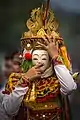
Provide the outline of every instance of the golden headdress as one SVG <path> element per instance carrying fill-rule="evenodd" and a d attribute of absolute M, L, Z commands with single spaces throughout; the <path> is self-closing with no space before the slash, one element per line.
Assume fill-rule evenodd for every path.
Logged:
<path fill-rule="evenodd" d="M 67 55 L 67 51 L 65 46 L 64 45 L 63 39 L 60 36 L 58 30 L 59 24 L 56 19 L 52 10 L 49 9 L 49 6 L 50 0 L 47 0 L 47 3 L 45 9 L 43 5 L 42 4 L 41 8 L 33 9 L 31 13 L 31 17 L 27 20 L 26 25 L 28 29 L 28 31 L 23 33 L 22 37 L 21 38 L 21 44 L 22 48 L 24 48 L 28 50 L 28 49 L 32 49 L 38 46 L 37 43 L 38 41 L 43 43 L 45 44 L 42 38 L 42 36 L 45 36 L 45 34 L 52 35 L 53 35 L 57 42 L 58 42 L 59 46 L 59 54 L 62 56 L 64 63 L 69 70 L 70 68 L 70 62 Z"/>
<path fill-rule="evenodd" d="M 55 18 L 53 11 L 49 9 L 49 4 L 50 0 L 48 0 L 47 3 L 46 8 L 44 8 L 42 4 L 41 8 L 39 8 L 32 10 L 31 15 L 31 17 L 27 20 L 26 25 L 28 29 L 28 32 L 24 32 L 21 39 L 21 44 L 23 48 L 26 48 L 28 43 L 31 43 L 32 47 L 36 46 L 36 41 L 38 41 L 43 42 L 42 37 L 43 36 L 46 34 L 51 35 L 52 33 L 54 37 L 55 35 L 56 39 L 61 40 L 61 38 L 60 38 L 58 33 L 57 32 L 59 24 L 58 23 L 56 19 Z"/>

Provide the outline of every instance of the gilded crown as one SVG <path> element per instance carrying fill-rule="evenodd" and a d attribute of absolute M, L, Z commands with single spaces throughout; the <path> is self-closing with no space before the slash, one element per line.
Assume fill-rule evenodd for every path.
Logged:
<path fill-rule="evenodd" d="M 49 9 L 49 1 L 51 0 L 48 0 L 47 3 L 45 10 L 42 4 L 41 8 L 37 8 L 36 10 L 36 8 L 32 10 L 30 18 L 27 20 L 26 25 L 28 29 L 28 31 L 23 33 L 21 40 L 21 45 L 23 48 L 27 48 L 28 50 L 28 45 L 30 44 L 31 46 L 29 47 L 30 49 L 38 45 L 37 44 L 38 41 L 43 43 L 45 44 L 42 38 L 44 36 L 46 35 L 44 34 L 53 35 L 56 39 L 56 40 L 60 41 L 63 39 L 61 38 L 60 37 L 58 31 L 59 24 L 55 18 L 53 11 Z"/>

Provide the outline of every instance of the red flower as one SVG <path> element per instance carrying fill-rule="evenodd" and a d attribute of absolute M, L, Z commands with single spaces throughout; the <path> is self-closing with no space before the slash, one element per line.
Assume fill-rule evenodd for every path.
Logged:
<path fill-rule="evenodd" d="M 32 59 L 32 55 L 29 53 L 25 53 L 25 59 L 27 60 L 31 60 Z"/>

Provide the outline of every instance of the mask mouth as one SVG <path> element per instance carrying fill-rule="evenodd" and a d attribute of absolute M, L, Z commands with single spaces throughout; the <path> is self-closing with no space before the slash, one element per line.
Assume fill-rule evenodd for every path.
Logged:
<path fill-rule="evenodd" d="M 45 66 L 45 65 L 42 65 L 40 68 L 44 73 L 46 69 Z"/>

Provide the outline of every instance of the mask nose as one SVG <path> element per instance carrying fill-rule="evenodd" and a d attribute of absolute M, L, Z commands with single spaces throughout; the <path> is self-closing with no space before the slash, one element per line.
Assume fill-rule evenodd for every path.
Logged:
<path fill-rule="evenodd" d="M 38 61 L 38 64 L 41 64 L 42 62 L 40 58 Z"/>

